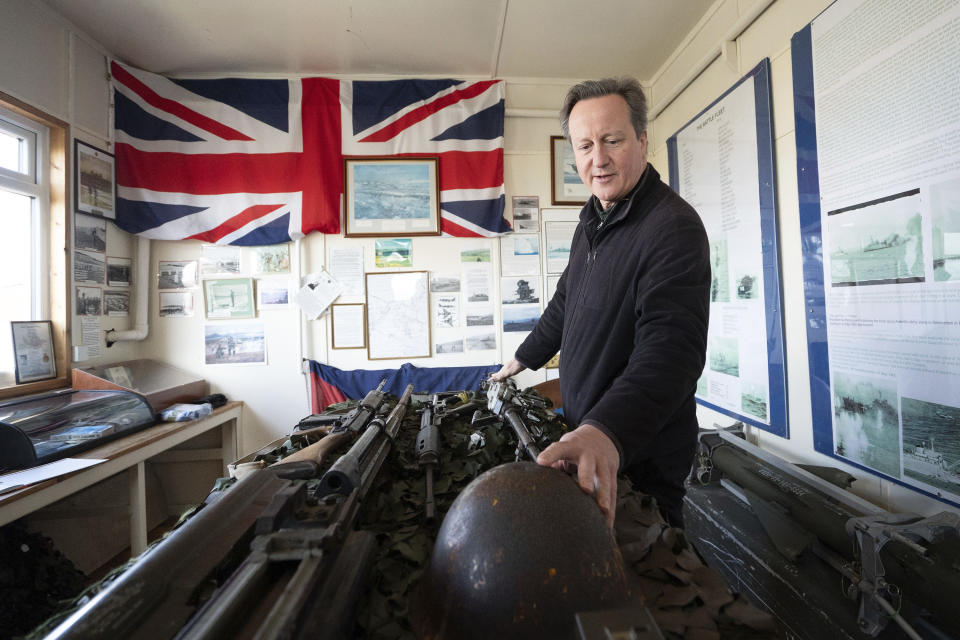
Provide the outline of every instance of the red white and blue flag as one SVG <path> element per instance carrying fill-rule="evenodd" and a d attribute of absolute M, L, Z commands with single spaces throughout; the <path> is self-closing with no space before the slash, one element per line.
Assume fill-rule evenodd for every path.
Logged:
<path fill-rule="evenodd" d="M 438 156 L 443 233 L 456 236 L 492 236 L 511 231 L 504 218 L 503 163 L 503 84 L 499 81 L 411 80 L 360 82 L 315 78 L 289 79 L 172 79 L 112 62 L 118 198 L 116 223 L 124 230 L 151 238 L 172 240 L 195 239 L 217 244 L 262 245 L 288 241 L 312 232 L 339 233 L 344 156 Z"/>

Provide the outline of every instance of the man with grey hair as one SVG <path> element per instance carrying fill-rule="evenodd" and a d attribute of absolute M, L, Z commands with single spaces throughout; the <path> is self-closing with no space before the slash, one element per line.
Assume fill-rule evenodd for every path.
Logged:
<path fill-rule="evenodd" d="M 579 176 L 593 194 L 582 210 L 571 248 L 570 260 L 541 319 L 507 364 L 491 378 L 500 381 L 527 368 L 538 369 L 560 350 L 560 380 L 565 415 L 572 430 L 540 454 L 538 464 L 576 469 L 581 489 L 593 494 L 611 526 L 615 515 L 618 472 L 624 471 L 639 490 L 655 497 L 668 523 L 682 527 L 683 484 L 695 453 L 698 428 L 694 392 L 705 358 L 711 276 L 707 236 L 698 214 L 660 179 L 658 172 L 647 163 L 646 99 L 636 79 L 606 79 L 581 83 L 569 89 L 561 113 L 561 128 L 573 147 Z"/>

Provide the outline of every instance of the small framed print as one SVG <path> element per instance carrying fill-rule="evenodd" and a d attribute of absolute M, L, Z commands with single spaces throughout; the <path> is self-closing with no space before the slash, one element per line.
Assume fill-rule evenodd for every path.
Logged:
<path fill-rule="evenodd" d="M 255 273 L 263 275 L 286 274 L 290 273 L 290 243 L 288 243 L 256 247 L 254 251 L 255 255 Z"/>
<path fill-rule="evenodd" d="M 347 349 L 366 348 L 366 337 L 367 329 L 366 322 L 365 305 L 361 303 L 354 304 L 331 304 L 331 317 L 332 349 Z"/>
<path fill-rule="evenodd" d="M 260 310 L 269 309 L 279 309 L 289 307 L 291 299 L 291 281 L 289 278 L 277 277 L 265 278 L 257 280 L 257 306 Z"/>
<path fill-rule="evenodd" d="M 346 158 L 344 170 L 345 237 L 380 237 L 440 235 L 438 158 L 365 157 L 361 158 Z"/>
<path fill-rule="evenodd" d="M 104 253 L 106 250 L 106 220 L 100 217 L 76 213 L 74 216 L 74 249 Z"/>
<path fill-rule="evenodd" d="M 82 287 L 76 287 L 76 315 L 81 316 L 97 316 L 101 315 L 102 290 L 98 287 Z"/>
<path fill-rule="evenodd" d="M 104 290 L 102 294 L 103 300 L 102 306 L 103 308 L 103 315 L 115 317 L 125 317 L 129 315 L 130 303 L 130 293 L 127 291 L 116 291 Z"/>
<path fill-rule="evenodd" d="M 204 288 L 207 319 L 251 318 L 255 317 L 253 280 L 249 278 L 235 278 L 231 279 L 212 279 L 204 280 Z"/>
<path fill-rule="evenodd" d="M 56 366 L 54 348 L 52 321 L 11 321 L 16 384 L 56 378 Z"/>
<path fill-rule="evenodd" d="M 573 148 L 569 141 L 562 136 L 551 136 L 551 205 L 575 205 L 584 204 L 589 198 L 591 194 L 580 178 L 577 169 Z"/>
<path fill-rule="evenodd" d="M 114 155 L 79 140 L 75 140 L 75 206 L 77 212 L 113 219 L 116 217 L 115 208 L 116 193 L 115 178 L 115 160 Z"/>
<path fill-rule="evenodd" d="M 110 257 L 108 256 L 106 260 L 107 285 L 111 287 L 129 287 L 131 282 L 132 259 L 123 257 Z"/>

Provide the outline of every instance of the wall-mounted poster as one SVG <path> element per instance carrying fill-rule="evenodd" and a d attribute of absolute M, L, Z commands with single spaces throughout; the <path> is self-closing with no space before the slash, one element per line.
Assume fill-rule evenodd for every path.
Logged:
<path fill-rule="evenodd" d="M 578 223 L 574 221 L 544 221 L 544 231 L 546 250 L 546 272 L 559 274 L 563 272 L 569 260 L 573 237 Z"/>
<path fill-rule="evenodd" d="M 249 278 L 237 278 L 233 279 L 213 279 L 204 281 L 204 290 L 206 314 L 207 319 L 224 318 L 251 318 L 255 316 L 254 301 L 253 280 Z"/>
<path fill-rule="evenodd" d="M 438 158 L 366 158 L 346 158 L 344 171 L 345 237 L 440 235 L 439 181 L 437 172 Z"/>
<path fill-rule="evenodd" d="M 414 358 L 431 356 L 430 321 L 428 299 L 428 275 L 426 271 L 366 273 L 366 290 L 368 333 L 368 359 Z"/>
<path fill-rule="evenodd" d="M 114 156 L 107 152 L 75 139 L 75 200 L 77 212 L 100 216 L 111 219 L 115 218 L 115 201 Z"/>
<path fill-rule="evenodd" d="M 539 274 L 540 268 L 539 235 L 534 234 L 511 234 L 500 239 L 501 253 L 501 276 L 511 276 L 531 274 Z"/>
<path fill-rule="evenodd" d="M 837 0 L 793 37 L 791 54 L 795 110 L 799 220 L 802 237 L 804 290 L 814 448 L 819 452 L 955 506 L 960 505 L 960 291 L 960 145 L 960 104 L 955 97 L 960 59 L 955 30 L 960 21 L 958 3 L 924 3 L 921 15 L 913 3 Z M 884 37 L 862 37 L 876 27 L 885 29 Z M 877 100 L 877 85 L 896 100 Z M 892 143 L 887 132 L 904 138 Z"/>
<path fill-rule="evenodd" d="M 106 260 L 107 278 L 107 285 L 113 287 L 129 287 L 131 282 L 132 259 L 123 257 L 110 257 L 108 256 Z"/>
<path fill-rule="evenodd" d="M 697 400 L 700 404 L 777 435 L 788 437 L 784 340 L 780 298 L 779 257 L 776 222 L 769 61 L 765 60 L 668 140 L 671 186 L 695 208 L 703 221 L 709 241 L 712 280 L 707 364 L 697 388 Z"/>
<path fill-rule="evenodd" d="M 158 266 L 158 289 L 163 290 L 176 289 L 193 288 L 198 286 L 198 261 L 166 261 L 160 260 Z"/>

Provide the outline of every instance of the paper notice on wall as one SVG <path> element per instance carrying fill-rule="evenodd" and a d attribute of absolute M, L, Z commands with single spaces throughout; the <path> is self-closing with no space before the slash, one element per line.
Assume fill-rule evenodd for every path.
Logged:
<path fill-rule="evenodd" d="M 295 302 L 309 319 L 317 319 L 343 291 L 343 285 L 322 268 L 320 271 L 306 275 L 301 280 L 301 286 L 294 298 Z"/>
<path fill-rule="evenodd" d="M 364 295 L 363 247 L 332 247 L 329 252 L 329 262 L 330 270 L 334 278 L 343 283 L 344 287 L 343 292 L 348 295 Z"/>
<path fill-rule="evenodd" d="M 98 357 L 101 352 L 101 325 L 99 316 L 80 316 L 81 332 L 81 346 L 85 347 L 85 353 L 88 358 Z"/>

